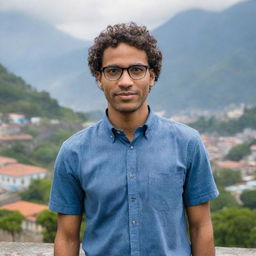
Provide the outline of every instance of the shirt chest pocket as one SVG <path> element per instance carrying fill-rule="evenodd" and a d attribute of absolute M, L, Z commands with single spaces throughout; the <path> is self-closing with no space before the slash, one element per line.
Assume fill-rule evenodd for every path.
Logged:
<path fill-rule="evenodd" d="M 149 194 L 149 203 L 151 207 L 158 211 L 169 211 L 181 207 L 183 202 L 182 198 L 183 190 L 183 181 L 184 175 L 182 172 L 178 173 L 166 173 L 161 172 L 157 173 L 151 173 L 149 176 L 148 188 Z"/>

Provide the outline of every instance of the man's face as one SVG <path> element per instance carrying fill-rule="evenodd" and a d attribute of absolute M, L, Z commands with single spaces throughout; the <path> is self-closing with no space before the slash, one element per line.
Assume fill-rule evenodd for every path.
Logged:
<path fill-rule="evenodd" d="M 135 80 L 131 78 L 126 70 L 124 70 L 122 75 L 119 79 L 115 81 L 111 81 L 107 79 L 102 72 L 97 74 L 97 79 L 101 88 L 104 92 L 106 98 L 108 102 L 108 106 L 109 110 L 116 111 L 120 113 L 129 113 L 137 111 L 147 106 L 146 100 L 148 95 L 150 86 L 154 86 L 155 76 L 152 70 L 147 69 L 145 76 L 141 79 Z M 111 66 L 116 66 L 124 68 L 128 67 L 132 65 L 143 65 L 148 66 L 148 62 L 146 52 L 142 50 L 136 48 L 124 43 L 120 43 L 116 48 L 110 47 L 105 50 L 103 56 L 102 67 Z"/>

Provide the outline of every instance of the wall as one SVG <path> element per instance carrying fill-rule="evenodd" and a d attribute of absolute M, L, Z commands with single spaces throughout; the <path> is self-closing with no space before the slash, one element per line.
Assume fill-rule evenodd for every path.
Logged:
<path fill-rule="evenodd" d="M 35 243 L 20 243 L 4 242 L 0 242 L 0 256 L 22 256 L 26 255 L 33 256 L 53 256 L 53 245 L 51 244 Z M 217 248 L 216 252 L 216 256 L 256 256 L 256 249 L 251 249 L 231 248 Z M 80 256 L 85 255 L 82 253 L 80 253 Z"/>

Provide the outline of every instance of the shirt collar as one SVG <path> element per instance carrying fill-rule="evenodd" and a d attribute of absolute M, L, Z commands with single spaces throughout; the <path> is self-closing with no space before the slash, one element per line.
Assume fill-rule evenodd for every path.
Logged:
<path fill-rule="evenodd" d="M 145 123 L 145 124 L 137 128 L 136 130 L 141 129 L 143 130 L 144 134 L 144 135 L 148 140 L 148 135 L 152 132 L 155 127 L 157 123 L 158 118 L 156 114 L 154 114 L 150 107 L 151 106 L 148 106 L 149 112 L 149 114 Z M 105 112 L 103 119 L 102 119 L 104 127 L 106 130 L 108 135 L 112 142 L 114 142 L 119 134 L 123 131 L 116 129 L 110 121 L 108 117 L 108 109 L 106 109 Z"/>

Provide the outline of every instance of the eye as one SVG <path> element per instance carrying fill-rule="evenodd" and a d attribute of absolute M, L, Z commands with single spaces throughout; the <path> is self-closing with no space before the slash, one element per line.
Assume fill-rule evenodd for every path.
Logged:
<path fill-rule="evenodd" d="M 144 66 L 136 65 L 137 66 L 132 66 L 129 68 L 130 72 L 134 74 L 143 73 L 145 71 L 145 67 Z"/>
<path fill-rule="evenodd" d="M 116 67 L 108 67 L 110 68 L 106 68 L 105 71 L 108 75 L 112 76 L 116 75 L 120 73 L 120 68 Z"/>

